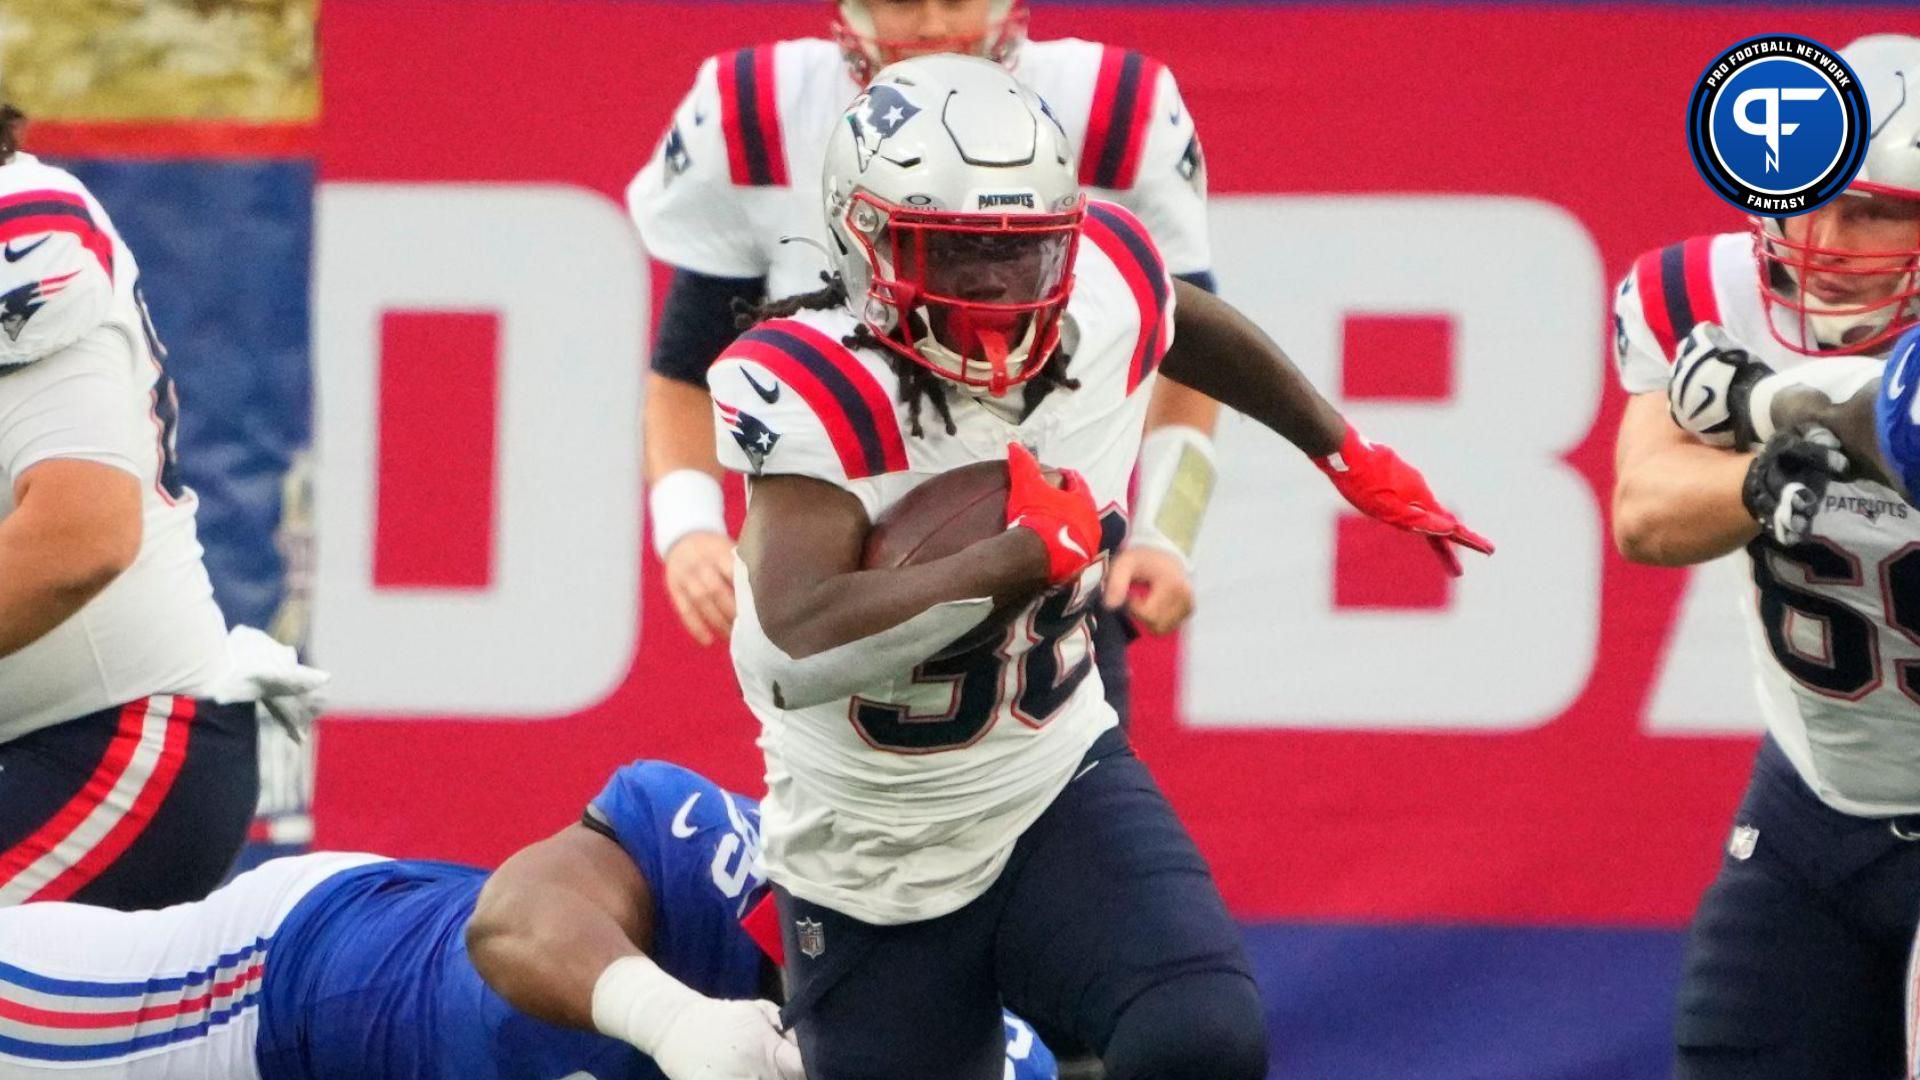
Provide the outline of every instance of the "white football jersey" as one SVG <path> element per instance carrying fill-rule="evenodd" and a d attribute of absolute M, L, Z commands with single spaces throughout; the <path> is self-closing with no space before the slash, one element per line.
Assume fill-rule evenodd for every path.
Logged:
<path fill-rule="evenodd" d="M 768 677 L 735 651 L 736 670 L 747 702 L 762 722 L 770 791 L 761 809 L 769 877 L 796 894 L 875 924 L 931 919 L 961 907 L 992 885 L 1017 838 L 1062 789 L 1096 736 L 1116 723 L 1094 662 L 1086 614 L 1099 597 L 1104 557 L 1073 585 L 1048 592 L 1010 622 L 995 619 L 911 672 L 877 672 L 873 685 L 852 698 L 791 711 L 778 704 Z M 1080 470 L 1104 510 L 1102 546 L 1108 556 L 1125 540 L 1128 493 L 1155 368 L 1172 338 L 1172 284 L 1140 222 L 1118 206 L 1091 204 L 1061 338 L 1078 390 L 1053 389 L 1025 416 L 944 385 L 957 433 L 949 436 L 929 403 L 922 408 L 922 435 L 913 435 L 892 361 L 873 350 L 850 351 L 841 340 L 857 326 L 853 316 L 838 308 L 762 323 L 729 346 L 710 371 L 721 463 L 750 475 L 801 475 L 834 484 L 857 496 L 872 521 L 928 478 L 976 462 L 1004 460 L 1009 442 L 1022 442 L 1046 465 Z M 750 582 L 743 567 L 735 575 L 742 619 L 751 617 Z"/>
<path fill-rule="evenodd" d="M 221 674 L 226 665 L 225 622 L 213 600 L 196 533 L 193 492 L 181 483 L 173 452 L 178 403 L 138 292 L 138 267 L 102 208 L 75 176 L 18 153 L 0 169 L 0 521 L 15 511 L 15 483 L 33 465 L 56 458 L 94 461 L 133 473 L 143 488 L 143 536 L 135 564 L 70 618 L 33 643 L 0 661 L 0 740 L 156 693 L 195 693 Z"/>
<path fill-rule="evenodd" d="M 649 253 L 664 262 L 709 276 L 767 279 L 768 296 L 777 298 L 818 290 L 828 262 L 820 249 L 804 242 L 782 243 L 789 236 L 826 244 L 821 175 L 828 140 L 848 104 L 860 93 L 836 44 L 822 39 L 798 39 L 730 52 L 705 60 L 655 154 L 627 188 L 627 203 Z M 1079 155 L 1081 181 L 1091 197 L 1121 204 L 1146 224 L 1173 274 L 1201 273 L 1211 266 L 1205 218 L 1205 170 L 1198 136 L 1170 70 L 1140 53 L 1074 39 L 1025 43 L 1013 72 L 1040 94 L 1065 129 Z"/>
<path fill-rule="evenodd" d="M 1787 550 L 1758 539 L 1747 548 L 1755 588 L 1742 607 L 1758 673 L 1759 695 L 1767 727 L 1813 792 L 1839 811 L 1865 816 L 1920 813 L 1920 514 L 1887 486 L 1863 482 L 1832 485 L 1813 524 L 1813 541 Z M 1800 332 L 1783 309 L 1763 305 L 1751 235 L 1738 233 L 1692 239 L 1642 256 L 1617 291 L 1615 332 L 1620 382 L 1629 393 L 1665 392 L 1674 346 L 1700 321 L 1718 322 L 1737 342 L 1778 371 L 1824 361 L 1789 350 L 1767 328 L 1770 316 L 1789 340 Z"/>

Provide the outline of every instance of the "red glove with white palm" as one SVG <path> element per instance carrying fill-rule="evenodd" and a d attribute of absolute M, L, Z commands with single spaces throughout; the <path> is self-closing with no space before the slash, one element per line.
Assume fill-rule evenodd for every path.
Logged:
<path fill-rule="evenodd" d="M 1031 453 L 1017 442 L 1008 445 L 1009 489 L 1006 512 L 1007 528 L 1024 527 L 1033 530 L 1047 545 L 1050 585 L 1059 585 L 1074 579 L 1099 556 L 1101 531 L 1098 511 L 1084 477 L 1072 470 L 1060 470 L 1061 486 L 1051 483 Z"/>
<path fill-rule="evenodd" d="M 1459 545 L 1490 556 L 1495 551 L 1491 542 L 1464 526 L 1455 515 L 1441 506 L 1422 475 L 1386 446 L 1369 443 L 1349 424 L 1339 451 L 1314 461 L 1344 498 L 1363 514 L 1398 528 L 1424 535 L 1450 575 L 1457 577 L 1464 571 L 1453 545 Z"/>

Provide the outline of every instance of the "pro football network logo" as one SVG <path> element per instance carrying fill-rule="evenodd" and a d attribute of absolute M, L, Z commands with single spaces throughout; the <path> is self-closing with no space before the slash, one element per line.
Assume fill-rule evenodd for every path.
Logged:
<path fill-rule="evenodd" d="M 1708 64 L 1691 97 L 1688 115 L 1689 146 L 1695 166 L 1716 194 L 1747 213 L 1771 217 L 1792 216 L 1815 209 L 1841 193 L 1861 169 L 1870 132 L 1866 96 L 1852 70 L 1832 49 L 1802 36 L 1779 34 L 1749 38 L 1729 48 Z"/>

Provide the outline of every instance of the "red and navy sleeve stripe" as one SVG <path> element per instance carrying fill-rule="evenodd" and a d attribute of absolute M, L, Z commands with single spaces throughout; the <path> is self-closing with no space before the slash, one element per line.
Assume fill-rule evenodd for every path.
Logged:
<path fill-rule="evenodd" d="M 843 346 L 810 327 L 796 322 L 778 321 L 755 327 L 729 347 L 728 354 L 757 362 L 801 396 L 822 424 L 849 480 L 906 470 L 908 464 L 904 440 L 893 407 L 881 383 Z"/>
<path fill-rule="evenodd" d="M 1128 386 L 1129 393 L 1156 368 L 1167 347 L 1165 328 L 1170 289 L 1163 262 L 1146 228 L 1130 212 L 1109 203 L 1090 202 L 1083 226 L 1084 235 L 1095 243 L 1119 269 L 1140 311 L 1140 334 L 1130 364 Z"/>
<path fill-rule="evenodd" d="M 1081 182 L 1087 186 L 1113 190 L 1128 190 L 1135 183 L 1152 113 L 1159 80 L 1164 65 L 1135 51 L 1105 46 L 1098 74 L 1081 161 Z"/>
<path fill-rule="evenodd" d="M 1718 322 L 1720 317 L 1712 285 L 1710 264 L 1712 237 L 1697 237 L 1644 255 L 1636 263 L 1634 273 L 1646 320 L 1666 358 L 1672 358 L 1679 342 L 1701 322 Z"/>
<path fill-rule="evenodd" d="M 717 59 L 722 119 L 732 182 L 742 186 L 787 186 L 788 178 L 776 91 L 775 47 L 765 46 L 722 53 Z"/>
<path fill-rule="evenodd" d="M 94 254 L 110 281 L 114 278 L 112 240 L 97 226 L 84 199 L 75 193 L 53 189 L 42 189 L 19 192 L 0 199 L 0 245 L 19 237 L 65 231 L 76 236 L 84 248 Z"/>

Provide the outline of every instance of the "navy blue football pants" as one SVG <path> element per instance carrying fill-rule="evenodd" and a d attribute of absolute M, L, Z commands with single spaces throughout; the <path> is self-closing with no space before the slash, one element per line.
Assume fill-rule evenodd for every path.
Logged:
<path fill-rule="evenodd" d="M 881 928 L 777 891 L 789 980 L 788 1023 L 796 1025 L 810 1080 L 999 1080 L 1006 1060 L 1001 1005 L 1033 1023 L 1044 1039 L 1093 1047 L 1112 1080 L 1258 1080 L 1266 1075 L 1267 1049 L 1262 1009 L 1238 933 L 1195 846 L 1121 733 L 1111 729 L 1096 742 L 1075 778 L 1016 844 L 1007 867 L 989 891 L 956 912 L 924 922 Z M 800 919 L 820 926 L 801 940 Z"/>
<path fill-rule="evenodd" d="M 1920 912 L 1920 844 L 1896 834 L 1920 832 L 1920 818 L 1856 818 L 1825 805 L 1801 780 L 1771 737 L 1764 742 L 1735 822 L 1737 834 L 1696 914 L 1689 938 L 1677 1009 L 1675 1077 L 1679 1080 L 1877 1080 L 1901 1076 L 1904 1065 L 1904 975 Z"/>
<path fill-rule="evenodd" d="M 1128 660 L 1128 648 L 1139 633 L 1125 612 L 1097 609 L 1091 620 L 1091 635 L 1094 643 L 1096 665 L 1102 680 L 1105 699 L 1116 712 L 1122 731 L 1130 725 L 1130 670 Z"/>
<path fill-rule="evenodd" d="M 227 705 L 168 695 L 158 695 L 79 717 L 0 743 L 0 907 L 32 900 L 63 900 L 129 910 L 156 908 L 203 898 L 219 884 L 243 844 L 258 796 L 257 727 L 253 704 Z"/>

